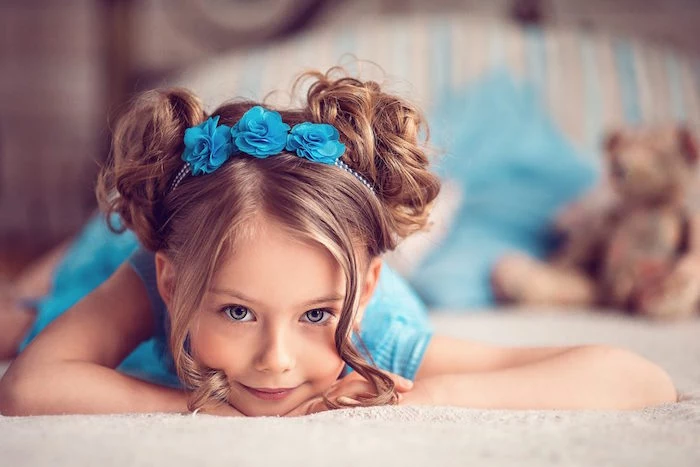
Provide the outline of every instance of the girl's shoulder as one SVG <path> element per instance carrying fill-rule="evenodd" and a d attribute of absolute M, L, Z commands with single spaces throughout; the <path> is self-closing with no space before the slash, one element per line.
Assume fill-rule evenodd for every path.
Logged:
<path fill-rule="evenodd" d="M 361 322 L 359 336 L 362 342 L 355 342 L 366 351 L 378 367 L 413 380 L 432 336 L 433 332 L 428 319 L 427 307 L 403 277 L 385 265 L 382 269 L 375 293 L 368 305 Z"/>
<path fill-rule="evenodd" d="M 427 307 L 408 281 L 390 267 L 384 263 L 381 271 L 379 280 L 374 294 L 368 305 L 363 322 L 367 319 L 373 320 L 380 317 L 384 319 L 393 319 L 427 325 L 428 321 L 427 314 Z"/>

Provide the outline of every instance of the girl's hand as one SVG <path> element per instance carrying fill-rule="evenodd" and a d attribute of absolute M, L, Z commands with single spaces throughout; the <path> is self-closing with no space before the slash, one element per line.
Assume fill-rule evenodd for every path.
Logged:
<path fill-rule="evenodd" d="M 376 392 L 373 385 L 356 372 L 353 372 L 348 375 L 340 379 L 333 384 L 326 393 L 326 398 L 348 405 L 361 405 L 355 397 L 362 396 L 375 396 Z M 295 416 L 306 415 L 329 410 L 324 401 L 323 397 L 319 395 L 303 403 L 299 406 L 286 414 L 286 416 Z M 411 390 L 413 386 L 413 382 L 398 375 L 387 372 L 383 372 L 393 380 L 399 396 Z"/>
<path fill-rule="evenodd" d="M 412 390 L 408 392 L 398 394 L 399 398 L 398 405 L 440 405 L 438 394 L 439 392 L 438 387 L 439 381 L 427 379 L 423 379 L 415 383 Z"/>

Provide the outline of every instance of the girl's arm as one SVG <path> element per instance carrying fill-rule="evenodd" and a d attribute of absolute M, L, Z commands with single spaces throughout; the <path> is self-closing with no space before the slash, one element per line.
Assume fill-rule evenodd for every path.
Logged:
<path fill-rule="evenodd" d="M 30 415 L 68 413 L 187 412 L 187 395 L 182 391 L 147 383 L 114 370 L 137 345 L 151 336 L 154 330 L 154 321 L 145 287 L 130 266 L 125 263 L 104 283 L 47 327 L 34 340 L 16 359 L 0 382 L 0 413 L 7 415 Z"/>
<path fill-rule="evenodd" d="M 533 348 L 504 348 L 444 337 L 435 336 L 431 342 L 418 372 L 413 390 L 401 396 L 401 404 L 418 404 L 447 405 L 478 408 L 529 409 L 633 409 L 676 401 L 677 394 L 671 379 L 661 368 L 637 355 L 622 349 L 598 345 L 571 347 Z"/>

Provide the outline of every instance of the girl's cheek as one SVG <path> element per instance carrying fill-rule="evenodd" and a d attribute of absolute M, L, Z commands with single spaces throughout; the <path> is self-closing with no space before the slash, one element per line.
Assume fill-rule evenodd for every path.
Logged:
<path fill-rule="evenodd" d="M 225 370 L 231 364 L 231 355 L 239 355 L 238 361 L 242 361 L 241 346 L 241 336 L 230 336 L 222 327 L 220 323 L 214 323 L 210 319 L 201 319 L 194 323 L 193 328 L 190 334 L 190 339 L 193 356 L 200 363 L 210 368 Z"/>
<path fill-rule="evenodd" d="M 326 375 L 334 380 L 340 373 L 344 367 L 344 363 L 337 351 L 335 343 L 335 330 L 334 327 L 321 333 L 315 333 L 314 337 L 307 339 L 305 347 L 309 350 L 304 353 L 304 360 L 303 367 L 317 369 L 319 374 Z"/>

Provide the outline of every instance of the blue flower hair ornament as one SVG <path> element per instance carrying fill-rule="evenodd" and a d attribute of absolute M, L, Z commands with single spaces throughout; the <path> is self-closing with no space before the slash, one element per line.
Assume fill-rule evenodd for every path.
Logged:
<path fill-rule="evenodd" d="M 200 125 L 186 129 L 184 137 L 185 150 L 181 158 L 191 166 L 192 175 L 208 174 L 213 172 L 221 166 L 230 156 L 233 150 L 233 145 L 231 139 L 231 129 L 225 125 L 218 125 L 219 115 L 208 119 Z"/>
<path fill-rule="evenodd" d="M 280 153 L 285 150 L 311 161 L 331 165 L 336 165 L 352 174 L 371 190 L 375 191 L 370 183 L 359 174 L 351 169 L 339 159 L 344 154 L 346 146 L 339 141 L 339 132 L 333 125 L 322 123 L 303 122 L 292 127 L 283 122 L 280 113 L 258 106 L 254 106 L 246 112 L 233 127 L 218 124 L 219 116 L 211 117 L 201 124 L 187 129 L 184 136 L 185 149 L 181 158 L 186 163 L 174 179 L 169 190 L 173 190 L 189 172 L 195 176 L 214 172 L 235 153 L 244 153 L 257 158 L 266 158 Z"/>
<path fill-rule="evenodd" d="M 345 145 L 339 141 L 339 133 L 337 129 L 330 124 L 304 122 L 293 127 L 287 138 L 286 147 L 287 151 L 294 152 L 299 156 L 315 162 L 330 164 L 335 164 L 336 160 L 345 152 Z"/>
<path fill-rule="evenodd" d="M 277 112 L 265 109 L 260 106 L 254 106 L 245 113 L 242 117 L 230 130 L 234 144 L 239 151 L 258 158 L 265 158 L 280 153 L 285 147 L 290 126 L 282 121 L 281 115 Z"/>

